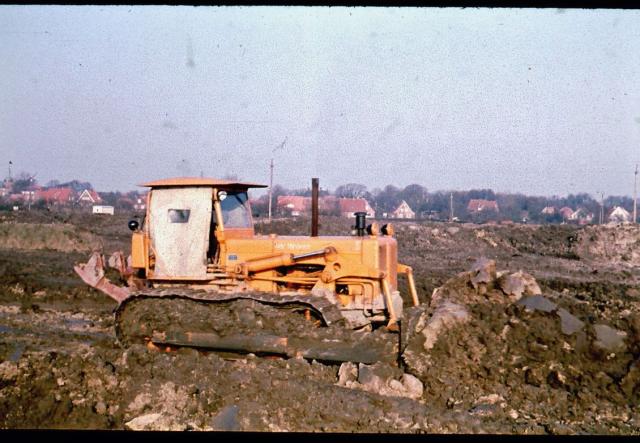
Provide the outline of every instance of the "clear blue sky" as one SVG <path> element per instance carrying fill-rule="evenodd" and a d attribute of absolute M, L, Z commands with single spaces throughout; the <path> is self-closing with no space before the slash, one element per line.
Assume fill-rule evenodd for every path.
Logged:
<path fill-rule="evenodd" d="M 0 176 L 5 176 L 11 159 L 14 172 L 31 171 L 41 184 L 53 179 L 90 181 L 100 191 L 133 189 L 144 180 L 185 175 L 223 177 L 228 175 L 269 184 L 269 158 L 275 157 L 275 182 L 290 188 L 310 187 L 310 177 L 319 177 L 323 189 L 353 181 L 374 187 L 419 183 L 431 190 L 490 188 L 499 191 L 552 196 L 578 192 L 632 195 L 635 163 L 640 160 L 640 10 L 606 10 L 403 8 L 95 6 L 1 6 L 0 16 Z M 274 151 L 287 138 L 283 149 Z"/>

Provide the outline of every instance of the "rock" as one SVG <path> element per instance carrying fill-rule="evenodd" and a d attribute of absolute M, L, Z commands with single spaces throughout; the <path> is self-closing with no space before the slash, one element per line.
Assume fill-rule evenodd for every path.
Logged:
<path fill-rule="evenodd" d="M 470 415 L 487 416 L 492 415 L 499 411 L 499 406 L 492 404 L 482 404 L 475 406 L 469 410 Z"/>
<path fill-rule="evenodd" d="M 490 395 L 483 396 L 477 399 L 478 400 L 474 403 L 477 405 L 484 404 L 497 404 L 505 401 L 504 400 L 504 399 L 501 395 L 497 394 L 488 394 Z"/>
<path fill-rule="evenodd" d="M 541 295 L 542 292 L 537 282 L 533 276 L 520 270 L 512 275 L 523 280 L 525 287 L 524 295 Z"/>
<path fill-rule="evenodd" d="M 147 406 L 151 404 L 151 400 L 152 398 L 150 393 L 140 393 L 135 397 L 134 401 L 129 404 L 127 408 L 129 411 L 135 414 L 141 412 Z"/>
<path fill-rule="evenodd" d="M 460 230 L 460 228 L 456 227 L 449 227 L 445 230 L 450 234 L 453 235 L 457 234 Z"/>
<path fill-rule="evenodd" d="M 426 326 L 422 329 L 421 333 L 425 338 L 424 349 L 429 350 L 434 347 L 439 335 L 443 329 L 459 324 L 464 323 L 470 319 L 470 314 L 466 307 L 445 300 L 439 304 L 432 316 L 427 322 Z"/>
<path fill-rule="evenodd" d="M 358 377 L 358 381 L 362 383 L 362 378 L 363 379 L 370 375 L 375 375 L 383 379 L 399 378 L 403 375 L 403 371 L 397 367 L 391 365 L 387 363 L 382 362 L 378 362 L 371 365 L 359 364 L 358 368 L 359 370 Z"/>
<path fill-rule="evenodd" d="M 107 407 L 105 403 L 102 401 L 100 401 L 96 403 L 95 408 L 96 413 L 100 414 L 101 415 L 105 415 L 107 411 Z"/>
<path fill-rule="evenodd" d="M 541 289 L 532 275 L 519 271 L 515 273 L 503 275 L 498 279 L 498 284 L 505 294 L 513 297 L 517 300 L 521 298 L 524 295 L 541 295 Z"/>
<path fill-rule="evenodd" d="M 524 306 L 526 310 L 534 311 L 536 310 L 544 312 L 552 312 L 557 309 L 557 305 L 541 295 L 535 295 L 533 296 L 529 296 L 522 298 L 515 303 L 522 306 Z"/>
<path fill-rule="evenodd" d="M 358 376 L 357 381 L 367 390 L 385 395 L 388 380 L 392 379 L 402 373 L 398 368 L 395 368 L 385 363 L 379 362 L 372 365 L 359 364 L 358 369 Z"/>
<path fill-rule="evenodd" d="M 359 389 L 385 396 L 391 396 L 408 397 L 413 399 L 417 399 L 421 397 L 424 390 L 422 383 L 417 378 L 412 375 L 404 373 L 399 369 L 384 363 L 377 363 L 373 365 L 360 364 L 358 371 L 358 381 L 346 381 L 345 386 L 351 388 Z"/>
<path fill-rule="evenodd" d="M 213 430 L 224 431 L 236 431 L 240 430 L 240 426 L 238 420 L 238 413 L 239 409 L 237 405 L 231 405 L 223 408 L 212 418 L 211 425 Z"/>
<path fill-rule="evenodd" d="M 481 257 L 474 263 L 471 269 L 471 275 L 472 273 L 471 282 L 475 290 L 482 284 L 488 284 L 494 281 L 496 277 L 496 265 L 495 261 Z"/>
<path fill-rule="evenodd" d="M 563 333 L 567 335 L 571 335 L 583 329 L 585 323 L 583 322 L 563 308 L 558 308 L 557 314 L 561 320 L 561 329 Z"/>
<path fill-rule="evenodd" d="M 358 377 L 357 381 L 362 385 L 368 390 L 379 393 L 383 388 L 385 384 L 383 379 L 379 376 L 375 374 L 373 370 L 367 365 L 363 364 L 359 365 Z"/>
<path fill-rule="evenodd" d="M 498 285 L 506 295 L 512 296 L 516 297 L 516 301 L 521 298 L 525 288 L 524 281 L 520 278 L 518 278 L 513 274 L 502 275 L 498 280 Z"/>
<path fill-rule="evenodd" d="M 422 382 L 416 377 L 410 374 L 405 373 L 402 378 L 402 384 L 404 389 L 406 393 L 409 398 L 417 399 L 422 397 L 424 391 L 424 387 Z"/>
<path fill-rule="evenodd" d="M 400 393 L 404 392 L 404 387 L 402 383 L 399 380 L 393 379 L 388 382 L 388 386 L 395 391 L 398 391 L 396 392 Z"/>
<path fill-rule="evenodd" d="M 16 381 L 18 374 L 18 364 L 10 361 L 5 361 L 0 364 L 0 380 L 5 381 Z"/>
<path fill-rule="evenodd" d="M 603 324 L 594 324 L 594 330 L 596 337 L 595 341 L 593 343 L 594 347 L 609 352 L 616 352 L 626 350 L 625 339 L 627 337 L 627 333 L 623 331 L 620 331 Z"/>
<path fill-rule="evenodd" d="M 340 386 L 346 386 L 348 381 L 356 381 L 358 377 L 358 367 L 354 363 L 350 362 L 342 363 L 338 372 L 338 380 L 337 384 Z"/>
<path fill-rule="evenodd" d="M 161 418 L 162 414 L 158 413 L 152 413 L 137 417 L 126 423 L 125 422 L 125 427 L 131 430 L 138 431 L 147 429 Z"/>

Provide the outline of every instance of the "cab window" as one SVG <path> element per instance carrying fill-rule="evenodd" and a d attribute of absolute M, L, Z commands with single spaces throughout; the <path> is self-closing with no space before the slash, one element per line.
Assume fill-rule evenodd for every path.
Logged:
<path fill-rule="evenodd" d="M 225 198 L 221 202 L 222 217 L 225 228 L 251 228 L 251 216 L 248 204 L 248 197 L 247 192 L 228 192 Z"/>

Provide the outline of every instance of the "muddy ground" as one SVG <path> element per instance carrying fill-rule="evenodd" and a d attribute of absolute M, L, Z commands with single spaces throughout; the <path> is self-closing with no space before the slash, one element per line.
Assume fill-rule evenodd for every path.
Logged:
<path fill-rule="evenodd" d="M 0 217 L 0 428 L 40 428 L 415 433 L 640 434 L 640 316 L 640 229 L 634 227 L 502 226 L 404 222 L 396 226 L 400 261 L 413 267 L 422 306 L 420 320 L 403 326 L 412 333 L 400 366 L 331 364 L 297 358 L 285 359 L 198 352 L 187 348 L 168 353 L 153 351 L 137 344 L 125 350 L 114 338 L 113 300 L 83 284 L 72 270 L 73 263 L 84 262 L 93 248 L 100 247 L 108 254 L 123 247 L 128 254 L 127 216 L 64 215 L 34 211 Z M 307 233 L 310 225 L 305 219 L 258 226 L 259 232 Z M 522 269 L 541 290 L 505 291 L 505 279 Z M 349 230 L 348 220 L 322 218 L 320 234 L 346 234 Z M 481 256 L 494 261 L 496 269 L 482 279 L 472 270 Z"/>

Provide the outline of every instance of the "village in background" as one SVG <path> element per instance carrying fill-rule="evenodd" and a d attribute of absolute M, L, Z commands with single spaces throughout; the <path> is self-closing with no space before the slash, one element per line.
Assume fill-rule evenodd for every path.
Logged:
<path fill-rule="evenodd" d="M 565 197 L 547 197 L 508 193 L 498 193 L 488 189 L 461 191 L 440 191 L 430 192 L 422 185 L 412 184 L 402 188 L 392 185 L 369 190 L 364 184 L 348 183 L 337 187 L 333 192 L 321 188 L 318 205 L 320 215 L 352 218 L 356 212 L 366 212 L 368 217 L 377 219 L 445 221 L 496 224 L 528 223 L 543 224 L 579 224 L 628 223 L 633 221 L 633 199 L 626 196 L 603 196 L 598 201 L 587 193 L 571 194 Z M 0 211 L 46 210 L 66 212 L 81 211 L 89 213 L 112 215 L 118 212 L 142 213 L 146 208 L 146 191 L 114 192 L 97 192 L 90 183 L 76 180 L 64 183 L 52 180 L 41 186 L 33 174 L 21 172 L 15 178 L 10 175 L 3 180 L 0 189 Z M 294 190 L 275 185 L 270 192 L 250 200 L 254 217 L 259 220 L 310 216 L 311 212 L 311 187 Z"/>

